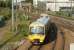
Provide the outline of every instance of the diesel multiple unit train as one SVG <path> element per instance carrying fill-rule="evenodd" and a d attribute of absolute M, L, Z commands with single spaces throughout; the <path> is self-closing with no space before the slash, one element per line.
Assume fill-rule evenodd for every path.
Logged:
<path fill-rule="evenodd" d="M 32 22 L 29 26 L 29 30 L 30 34 L 28 35 L 28 39 L 34 44 L 39 44 L 43 43 L 44 40 L 47 32 L 49 28 L 50 24 L 50 18 L 48 14 L 42 14 L 41 13 L 40 18 L 39 17 L 36 21 Z"/>

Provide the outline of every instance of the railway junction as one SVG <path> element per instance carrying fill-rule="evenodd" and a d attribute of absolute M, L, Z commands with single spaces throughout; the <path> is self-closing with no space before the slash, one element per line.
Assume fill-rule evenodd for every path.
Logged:
<path fill-rule="evenodd" d="M 66 24 L 63 23 L 62 21 L 64 21 L 65 23 L 70 24 L 64 21 L 64 19 L 59 17 L 51 17 L 52 19 L 51 29 L 50 29 L 51 31 L 48 32 L 52 32 L 51 33 L 47 35 L 47 37 L 48 39 L 47 39 L 47 42 L 45 41 L 43 45 L 33 45 L 27 40 L 28 42 L 25 42 L 24 44 L 17 48 L 17 50 L 70 50 L 70 45 L 71 43 L 74 43 L 74 40 L 73 39 L 74 39 L 74 36 L 73 36 L 74 34 L 73 34 L 74 33 L 73 30 L 74 28 L 68 29 L 67 28 L 70 28 L 69 26 L 65 26 Z M 61 19 L 61 21 L 60 20 L 58 20 L 59 18 Z M 60 23 L 62 24 L 60 25 Z M 53 20 L 53 19 L 55 19 Z M 72 24 L 73 25 L 73 23 Z M 66 20 L 67 21 L 67 20 Z M 70 21 L 69 22 L 70 22 Z M 62 22 L 62 23 L 61 22 Z M 64 27 L 65 26 L 65 27 Z M 49 40 L 50 39 L 50 40 Z"/>

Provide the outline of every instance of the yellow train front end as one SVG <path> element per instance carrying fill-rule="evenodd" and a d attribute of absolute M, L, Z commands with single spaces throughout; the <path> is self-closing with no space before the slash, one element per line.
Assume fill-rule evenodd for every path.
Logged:
<path fill-rule="evenodd" d="M 29 41 L 30 41 L 34 44 L 39 44 L 43 43 L 45 36 L 45 35 L 44 31 L 45 33 L 44 29 L 44 25 L 38 22 L 33 22 L 35 23 L 30 24 L 29 29 L 29 33 L 28 37 Z"/>
<path fill-rule="evenodd" d="M 28 38 L 33 44 L 42 44 L 44 40 L 45 36 L 46 35 L 38 34 L 31 34 L 33 35 L 29 35 Z"/>

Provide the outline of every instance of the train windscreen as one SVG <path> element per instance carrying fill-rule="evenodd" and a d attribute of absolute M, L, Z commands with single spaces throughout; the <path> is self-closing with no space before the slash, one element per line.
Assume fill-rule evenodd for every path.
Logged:
<path fill-rule="evenodd" d="M 44 29 L 42 27 L 39 27 L 35 28 L 31 28 L 31 33 L 33 34 L 37 34 L 35 33 L 40 34 L 44 34 Z"/>

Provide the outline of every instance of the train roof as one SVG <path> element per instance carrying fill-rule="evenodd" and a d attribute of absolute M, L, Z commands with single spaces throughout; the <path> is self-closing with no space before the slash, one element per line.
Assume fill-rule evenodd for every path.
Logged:
<path fill-rule="evenodd" d="M 30 28 L 32 25 L 33 27 L 36 26 L 42 26 L 43 27 L 49 22 L 50 18 L 47 14 L 46 16 L 42 16 L 34 22 L 30 24 Z"/>
<path fill-rule="evenodd" d="M 40 18 L 36 21 L 41 23 L 45 25 L 46 25 L 50 19 L 49 16 L 45 16 Z"/>
<path fill-rule="evenodd" d="M 41 26 L 43 27 L 45 25 L 39 22 L 34 22 L 30 24 L 30 27 L 34 26 L 32 27 Z"/>

